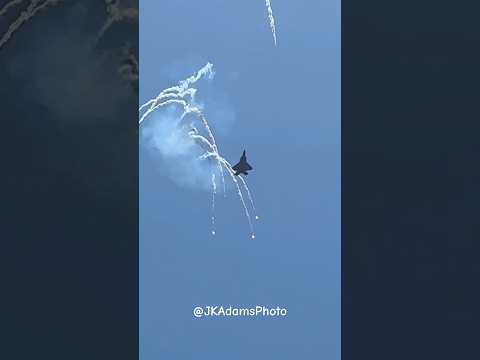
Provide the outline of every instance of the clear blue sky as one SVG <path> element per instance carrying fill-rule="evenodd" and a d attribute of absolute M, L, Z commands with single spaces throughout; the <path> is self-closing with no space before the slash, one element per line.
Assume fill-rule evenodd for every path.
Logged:
<path fill-rule="evenodd" d="M 176 359 L 319 359 L 340 360 L 340 2 L 336 0 L 271 0 L 277 27 L 278 47 L 274 47 L 263 0 L 222 1 L 218 0 L 192 1 L 180 0 L 144 1 L 140 3 L 140 103 L 154 96 L 161 90 L 188 76 L 209 61 L 216 65 L 215 94 L 234 112 L 234 121 L 228 126 L 214 121 L 213 125 L 221 151 L 231 162 L 236 162 L 244 147 L 254 169 L 248 177 L 261 221 L 256 226 L 257 240 L 250 240 L 248 226 L 234 192 L 217 200 L 218 235 L 210 236 L 210 193 L 180 186 L 168 176 L 160 158 L 144 147 L 140 149 L 140 352 L 141 360 Z M 259 305 L 287 307 L 287 318 L 194 318 L 191 311 L 195 305 L 218 305 L 245 307 Z"/>

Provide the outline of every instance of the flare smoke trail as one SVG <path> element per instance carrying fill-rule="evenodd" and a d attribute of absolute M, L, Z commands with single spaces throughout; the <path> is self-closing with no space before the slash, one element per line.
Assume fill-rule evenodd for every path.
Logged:
<path fill-rule="evenodd" d="M 269 23 L 272 33 L 275 46 L 277 45 L 276 30 L 275 24 L 275 20 L 273 14 L 273 12 L 270 0 L 266 0 L 266 6 L 268 14 Z"/>
<path fill-rule="evenodd" d="M 105 0 L 107 14 L 108 14 L 107 18 L 104 24 L 101 28 L 97 36 L 95 43 L 97 43 L 104 35 L 107 31 L 114 23 L 123 21 L 125 20 L 134 21 L 138 20 L 139 13 L 137 8 L 122 8 L 120 1 L 109 0 Z"/>
<path fill-rule="evenodd" d="M 140 127 L 151 114 L 160 109 L 169 107 L 173 105 L 179 107 L 183 112 L 176 125 L 178 127 L 184 122 L 187 115 L 192 115 L 200 122 L 207 136 L 202 135 L 195 127 L 186 134 L 198 147 L 204 153 L 195 159 L 196 161 L 209 160 L 216 166 L 211 168 L 212 194 L 212 235 L 216 234 L 215 225 L 215 207 L 216 185 L 214 168 L 217 168 L 221 174 L 225 192 L 225 185 L 224 170 L 231 180 L 237 192 L 240 201 L 245 213 L 251 232 L 251 239 L 255 238 L 254 228 L 249 209 L 245 201 L 242 190 L 246 192 L 250 203 L 251 211 L 256 212 L 252 196 L 247 184 L 243 178 L 239 176 L 240 181 L 237 180 L 231 165 L 220 153 L 213 133 L 206 117 L 200 108 L 195 105 L 195 97 L 197 89 L 193 87 L 201 78 L 205 78 L 212 79 L 214 75 L 213 65 L 209 62 L 203 67 L 197 73 L 182 81 L 176 86 L 170 87 L 162 91 L 154 98 L 141 105 L 139 109 L 139 125 Z M 169 119 L 161 119 L 161 121 L 166 121 Z M 257 215 L 254 219 L 258 219 Z"/>
<path fill-rule="evenodd" d="M 215 222 L 215 204 L 216 186 L 215 175 L 216 174 L 212 173 L 212 208 L 211 206 L 212 212 L 211 216 L 212 226 L 212 235 L 215 235 L 216 233 Z"/>
<path fill-rule="evenodd" d="M 138 21 L 138 17 L 139 13 L 137 8 L 122 6 L 121 0 L 104 0 L 107 14 L 106 20 L 98 32 L 94 43 L 97 44 L 98 42 L 105 34 L 114 23 L 125 21 Z M 8 42 L 15 31 L 16 32 L 25 23 L 36 15 L 40 11 L 49 6 L 54 6 L 64 1 L 62 0 L 31 0 L 26 9 L 22 11 L 18 18 L 11 24 L 4 35 L 0 39 L 0 48 Z M 12 0 L 5 5 L 0 10 L 0 16 L 4 15 L 9 9 L 21 4 L 24 0 Z"/>
<path fill-rule="evenodd" d="M 104 0 L 106 15 L 106 19 L 100 29 L 95 36 L 92 46 L 92 51 L 97 46 L 99 42 L 109 29 L 116 23 L 127 21 L 138 21 L 138 9 L 124 4 L 125 0 Z M 63 0 L 30 0 L 27 7 L 21 11 L 20 15 L 12 22 L 5 33 L 0 36 L 0 49 L 10 41 L 15 32 L 19 31 L 22 26 L 44 9 L 48 7 L 53 7 L 65 1 Z M 138 62 L 135 55 L 128 45 L 130 44 L 125 44 L 121 49 L 123 60 L 118 68 L 118 72 L 124 80 L 131 83 L 135 90 L 137 90 L 138 78 Z M 18 6 L 28 0 L 12 0 L 0 8 L 0 16 L 4 15 L 11 9 Z"/>
<path fill-rule="evenodd" d="M 9 9 L 11 7 L 13 7 L 22 3 L 25 0 L 14 0 L 9 2 L 8 2 L 4 7 L 0 9 L 0 16 L 4 15 Z"/>
<path fill-rule="evenodd" d="M 41 0 L 32 0 L 28 6 L 25 10 L 21 12 L 20 16 L 10 25 L 7 31 L 0 39 L 0 49 L 8 42 L 14 32 L 18 30 L 23 24 L 33 17 L 40 11 L 48 6 L 52 5 L 52 7 L 63 0 L 46 0 L 42 2 Z M 0 15 L 3 15 L 10 7 L 21 3 L 21 1 L 14 0 L 5 5 L 0 11 Z"/>

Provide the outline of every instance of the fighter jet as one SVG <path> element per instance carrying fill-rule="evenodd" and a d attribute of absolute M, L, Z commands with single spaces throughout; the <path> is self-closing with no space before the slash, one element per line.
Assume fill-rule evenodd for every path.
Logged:
<path fill-rule="evenodd" d="M 248 164 L 246 156 L 246 151 L 244 150 L 239 162 L 231 168 L 235 171 L 235 175 L 237 176 L 240 174 L 248 175 L 248 172 L 246 171 L 252 170 L 252 167 Z"/>

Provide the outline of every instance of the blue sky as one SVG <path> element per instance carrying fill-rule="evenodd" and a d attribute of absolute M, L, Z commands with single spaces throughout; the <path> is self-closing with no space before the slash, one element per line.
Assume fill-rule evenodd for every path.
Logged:
<path fill-rule="evenodd" d="M 160 2 L 142 0 L 140 4 L 140 103 L 146 101 L 163 89 L 192 74 L 208 61 L 214 63 L 216 75 L 205 102 L 207 115 L 219 103 L 224 104 L 233 114 L 227 123 L 214 116 L 212 123 L 221 152 L 232 163 L 237 161 L 244 147 L 254 169 L 248 178 L 260 219 L 256 226 L 257 240 L 250 240 L 248 225 L 234 191 L 217 200 L 217 237 L 210 236 L 210 193 L 189 187 L 181 187 L 167 175 L 166 164 L 144 145 L 140 147 L 140 352 L 142 360 L 167 358 L 180 359 L 313 358 L 340 359 L 340 3 L 335 0 L 271 1 L 277 27 L 278 46 L 274 47 L 263 0 L 228 1 L 213 0 L 195 1 L 165 0 Z M 194 306 L 218 305 L 248 307 L 258 305 L 288 308 L 287 318 L 194 318 L 191 313 Z"/>

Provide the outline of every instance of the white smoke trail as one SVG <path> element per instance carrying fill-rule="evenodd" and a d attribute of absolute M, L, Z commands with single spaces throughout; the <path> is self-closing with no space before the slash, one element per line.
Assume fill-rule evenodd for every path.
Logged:
<path fill-rule="evenodd" d="M 194 127 L 186 134 L 205 152 L 196 160 L 212 159 L 216 163 L 222 178 L 225 193 L 225 187 L 224 168 L 230 177 L 237 191 L 238 197 L 246 215 L 251 233 L 251 239 L 255 238 L 254 227 L 251 218 L 250 212 L 245 202 L 241 188 L 242 185 L 248 196 L 253 211 L 256 212 L 252 196 L 247 184 L 243 178 L 239 175 L 241 186 L 235 175 L 231 165 L 224 157 L 220 155 L 216 141 L 213 133 L 206 117 L 200 109 L 195 104 L 194 100 L 197 89 L 192 87 L 195 83 L 203 77 L 213 78 L 214 73 L 212 63 L 208 63 L 195 74 L 180 82 L 179 85 L 165 89 L 154 98 L 149 100 L 139 107 L 139 126 L 141 126 L 150 114 L 160 109 L 173 105 L 180 106 L 183 111 L 178 122 L 178 126 L 185 120 L 186 116 L 190 114 L 199 120 L 207 134 L 207 137 L 200 134 L 198 130 Z M 216 189 L 215 174 L 212 169 L 212 234 L 215 235 L 215 203 Z M 254 218 L 258 219 L 258 215 Z"/>
<path fill-rule="evenodd" d="M 250 227 L 252 240 L 255 236 L 253 225 L 249 211 L 244 200 L 243 194 L 232 167 L 230 163 L 216 152 L 208 152 L 199 157 L 199 159 L 203 159 L 212 158 L 218 161 L 227 171 L 231 178 L 233 183 L 236 187 L 237 193 L 245 211 L 246 216 Z M 253 198 L 247 185 L 244 179 L 240 176 L 238 176 L 243 184 L 244 188 L 248 195 L 250 203 L 254 212 L 255 212 L 255 208 Z M 254 217 L 258 220 L 258 215 Z"/>
<path fill-rule="evenodd" d="M 205 159 L 212 158 L 221 163 L 231 177 L 232 181 L 236 188 L 240 200 L 244 207 L 247 218 L 252 231 L 252 238 L 256 237 L 255 236 L 253 230 L 253 225 L 251 221 L 251 217 L 247 207 L 245 203 L 241 189 L 231 165 L 225 158 L 221 157 L 218 153 L 214 152 L 207 152 L 199 157 L 199 160 Z M 243 187 L 246 192 L 249 199 L 250 204 L 252 208 L 253 212 L 256 213 L 256 211 L 252 195 L 246 182 L 240 174 L 238 177 L 242 183 Z M 257 220 L 260 218 L 255 214 L 255 219 Z"/>
<path fill-rule="evenodd" d="M 9 2 L 4 6 L 4 7 L 0 9 L 0 16 L 4 15 L 10 8 L 16 6 L 20 4 L 26 0 L 13 0 Z"/>
<path fill-rule="evenodd" d="M 185 80 L 180 81 L 179 85 L 162 90 L 157 97 L 148 101 L 139 107 L 139 112 L 142 112 L 146 107 L 150 108 L 140 117 L 140 125 L 146 117 L 152 112 L 159 108 L 169 104 L 176 103 L 187 109 L 188 102 L 184 98 L 188 96 L 190 101 L 194 101 L 194 97 L 197 89 L 190 87 L 203 77 L 206 77 L 212 79 L 214 75 L 213 67 L 212 63 L 208 63 L 198 71 L 197 74 L 191 76 Z"/>
<path fill-rule="evenodd" d="M 256 208 L 254 203 L 253 196 L 252 196 L 247 183 L 245 179 L 240 175 L 238 177 L 242 183 L 243 187 L 246 192 L 251 206 L 253 211 L 255 214 L 255 219 L 258 220 L 259 218 L 257 214 L 256 216 Z M 207 151 L 199 157 L 199 160 L 207 159 L 212 157 L 216 159 L 217 155 L 215 152 L 209 152 Z M 228 168 L 233 170 L 231 164 L 223 158 L 219 161 L 225 161 L 224 166 Z"/>
<path fill-rule="evenodd" d="M 14 32 L 18 30 L 23 24 L 33 17 L 40 11 L 48 6 L 52 5 L 53 6 L 61 2 L 63 0 L 46 0 L 42 2 L 41 0 L 32 0 L 28 6 L 25 10 L 21 12 L 20 16 L 11 24 L 4 35 L 0 39 L 0 49 L 8 42 Z M 8 4 L 2 9 L 6 12 L 11 5 Z M 13 1 L 14 4 L 19 3 L 17 2 Z"/>
<path fill-rule="evenodd" d="M 161 100 L 168 99 L 173 100 L 177 99 L 179 104 L 186 108 L 187 104 L 186 100 L 183 100 L 187 95 L 193 103 L 196 89 L 190 87 L 203 77 L 207 77 L 208 79 L 212 79 L 214 75 L 213 67 L 212 63 L 208 63 L 195 74 L 184 80 L 180 81 L 178 86 L 174 86 L 163 90 L 157 97 L 148 101 L 144 104 L 140 106 L 139 110 L 140 112 L 149 105 L 149 108 L 140 120 L 140 124 L 143 120 L 150 112 L 154 111 L 158 108 L 169 104 L 163 104 Z"/>
<path fill-rule="evenodd" d="M 211 156 L 209 155 L 211 154 L 215 155 L 215 151 L 212 145 L 204 136 L 200 135 L 197 134 L 192 132 L 189 133 L 190 138 L 194 139 L 197 143 L 197 144 L 206 152 L 197 159 L 201 160 L 206 159 Z"/>
<path fill-rule="evenodd" d="M 218 152 L 217 148 L 212 145 L 204 136 L 198 134 L 198 129 L 197 131 L 195 127 L 189 134 L 190 138 L 194 139 L 197 143 L 197 144 L 206 152 L 197 159 L 202 160 L 211 157 L 210 154 L 217 154 Z M 218 167 L 221 175 L 221 179 L 223 187 L 224 196 L 226 196 L 226 186 L 224 174 L 221 164 L 217 162 Z M 215 158 L 215 156 L 212 157 Z"/>
<path fill-rule="evenodd" d="M 125 81 L 129 82 L 136 92 L 138 92 L 139 68 L 139 64 L 134 51 L 130 43 L 126 43 L 121 49 L 121 63 L 117 70 L 120 75 Z"/>
<path fill-rule="evenodd" d="M 137 8 L 130 8 L 122 7 L 120 0 L 105 0 L 106 9 L 107 13 L 107 18 L 104 24 L 99 31 L 96 38 L 95 43 L 97 43 L 105 34 L 112 25 L 117 22 L 128 21 L 138 21 L 139 12 Z"/>
<path fill-rule="evenodd" d="M 138 21 L 138 17 L 139 13 L 137 8 L 122 6 L 121 0 L 104 0 L 106 8 L 107 18 L 97 34 L 91 46 L 94 48 L 110 27 L 115 23 L 125 21 Z M 10 25 L 7 30 L 0 38 L 0 50 L 10 40 L 13 34 L 17 31 L 30 19 L 37 15 L 37 13 L 46 8 L 47 6 L 52 7 L 64 1 L 62 0 L 31 0 L 26 9 L 22 10 L 20 14 Z M 120 65 L 118 69 L 119 73 L 124 79 L 132 84 L 136 89 L 138 81 L 138 62 L 134 53 L 130 51 L 124 58 L 127 62 Z M 21 4 L 27 0 L 12 0 L 4 5 L 0 10 L 0 16 L 6 14 L 9 9 Z M 125 56 L 125 49 L 123 49 L 124 54 Z"/>
<path fill-rule="evenodd" d="M 276 29 L 275 24 L 275 20 L 273 14 L 273 12 L 270 0 L 266 0 L 266 6 L 268 14 L 269 23 L 272 33 L 275 46 L 277 45 Z"/>
<path fill-rule="evenodd" d="M 183 120 L 187 114 L 194 114 L 198 116 L 201 120 L 206 130 L 211 142 L 213 149 L 218 152 L 218 150 L 215 139 L 212 132 L 207 120 L 203 114 L 200 109 L 187 103 L 187 105 L 185 108 L 184 112 L 181 117 L 181 120 Z"/>
<path fill-rule="evenodd" d="M 133 7 L 122 7 L 122 4 L 120 0 L 105 0 L 105 2 L 107 17 L 104 23 L 98 32 L 96 38 L 95 43 L 99 41 L 113 24 L 117 22 L 128 21 L 138 21 L 139 12 L 137 8 Z M 21 12 L 20 16 L 11 24 L 4 35 L 0 38 L 0 48 L 8 42 L 14 32 L 18 30 L 22 25 L 36 15 L 40 11 L 49 6 L 54 6 L 65 0 L 31 0 L 27 8 Z M 9 9 L 20 4 L 27 0 L 12 0 L 6 4 L 0 10 L 0 16 L 4 15 Z"/>
<path fill-rule="evenodd" d="M 200 118 L 208 134 L 210 141 L 205 139 L 206 142 L 211 143 L 212 151 L 218 153 L 216 142 L 207 120 L 199 108 L 192 105 L 187 101 L 194 102 L 197 89 L 190 87 L 203 77 L 207 77 L 208 79 L 212 79 L 214 75 L 213 64 L 208 63 L 195 74 L 184 80 L 180 81 L 178 86 L 174 86 L 163 90 L 157 97 L 148 101 L 139 107 L 139 112 L 142 112 L 146 107 L 150 106 L 141 116 L 139 123 L 140 126 L 147 116 L 158 109 L 165 106 L 173 104 L 177 104 L 182 106 L 184 110 L 180 120 L 182 120 L 189 114 L 193 114 Z M 224 175 L 222 166 L 219 165 L 222 180 L 224 195 L 226 194 L 226 188 Z"/>
<path fill-rule="evenodd" d="M 236 178 L 233 170 L 230 163 L 225 159 L 223 157 L 219 157 L 219 161 L 224 165 L 227 170 L 227 171 L 236 187 L 237 191 L 237 193 L 242 204 L 249 224 L 251 232 L 251 238 L 253 239 L 255 238 L 255 234 L 252 221 L 251 220 L 250 212 L 249 212 L 245 202 L 243 196 L 241 189 Z"/>
<path fill-rule="evenodd" d="M 242 176 L 238 176 L 241 181 L 249 199 L 251 205 L 254 212 L 254 213 L 256 213 L 256 209 L 255 207 L 253 198 L 251 194 L 248 186 L 246 181 Z M 255 214 L 255 217 L 258 221 L 258 216 Z"/>
<path fill-rule="evenodd" d="M 215 175 L 216 174 L 212 173 L 212 203 L 211 212 L 212 230 L 212 234 L 214 237 L 216 233 L 215 220 L 215 206 L 216 186 Z"/>

